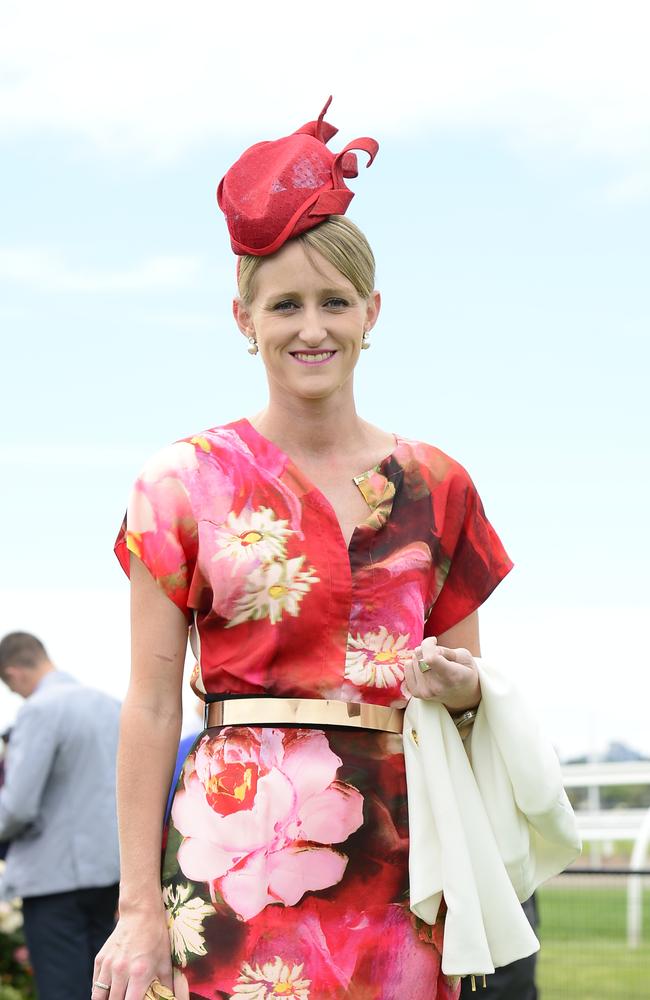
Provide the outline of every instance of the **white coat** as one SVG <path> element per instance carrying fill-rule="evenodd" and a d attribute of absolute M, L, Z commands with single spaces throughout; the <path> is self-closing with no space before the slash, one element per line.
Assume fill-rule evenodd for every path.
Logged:
<path fill-rule="evenodd" d="M 434 924 L 443 894 L 447 907 L 442 960 L 442 971 L 448 975 L 487 974 L 504 965 L 534 953 L 540 946 L 520 905 L 540 883 L 564 869 L 582 850 L 573 812 L 563 787 L 559 760 L 549 741 L 541 734 L 537 720 L 511 681 L 481 659 L 477 659 L 483 696 L 470 735 L 463 741 L 447 710 L 439 703 L 411 698 L 403 720 L 410 834 L 410 905 L 413 912 L 427 923 Z"/>

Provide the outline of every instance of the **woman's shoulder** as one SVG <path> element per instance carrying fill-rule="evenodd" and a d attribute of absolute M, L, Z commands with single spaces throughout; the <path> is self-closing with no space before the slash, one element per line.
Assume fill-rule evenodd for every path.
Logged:
<path fill-rule="evenodd" d="M 428 480 L 433 480 L 437 483 L 442 483 L 453 479 L 467 484 L 471 483 L 471 478 L 464 465 L 437 446 L 427 442 L 398 436 L 398 445 L 396 456 L 404 468 L 413 472 L 417 470 Z"/>
<path fill-rule="evenodd" d="M 230 423 L 212 427 L 176 440 L 161 447 L 149 455 L 142 468 L 140 478 L 149 479 L 159 479 L 171 475 L 183 475 L 199 468 L 203 459 L 209 456 L 218 460 L 234 454 L 246 455 L 250 452 L 246 442 L 240 431 L 243 421 L 235 421 Z"/>

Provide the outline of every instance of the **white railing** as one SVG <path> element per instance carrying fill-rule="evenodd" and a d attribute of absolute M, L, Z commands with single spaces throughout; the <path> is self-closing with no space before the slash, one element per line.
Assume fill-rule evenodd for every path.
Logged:
<path fill-rule="evenodd" d="M 611 762 L 607 763 L 593 762 L 574 764 L 566 764 L 562 766 L 563 779 L 565 787 L 585 787 L 636 784 L 650 784 L 650 761 L 631 761 L 629 762 Z"/>
<path fill-rule="evenodd" d="M 576 810 L 576 817 L 578 829 L 583 840 L 591 841 L 628 840 L 636 841 L 645 819 L 648 813 L 648 809 L 625 809 L 613 808 L 600 810 L 582 809 Z"/>
<path fill-rule="evenodd" d="M 575 810 L 578 828 L 582 837 L 590 841 L 602 841 L 631 838 L 634 842 L 630 863 L 630 875 L 627 881 L 627 934 L 629 947 L 636 948 L 640 945 L 642 924 L 642 877 L 636 873 L 644 868 L 650 843 L 650 809 L 598 809 L 588 808 Z M 650 785 L 650 761 L 632 761 L 608 763 L 590 762 L 582 764 L 564 765 L 562 769 L 565 787 L 584 787 L 588 789 L 598 789 L 602 786 L 625 785 Z"/>

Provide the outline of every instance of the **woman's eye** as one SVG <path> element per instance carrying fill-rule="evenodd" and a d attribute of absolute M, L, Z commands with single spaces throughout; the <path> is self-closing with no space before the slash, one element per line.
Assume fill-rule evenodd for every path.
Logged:
<path fill-rule="evenodd" d="M 284 300 L 274 305 L 273 310 L 276 311 L 284 311 L 286 312 L 291 311 L 295 308 L 297 308 L 297 304 L 291 300 Z"/>
<path fill-rule="evenodd" d="M 326 301 L 325 305 L 331 308 L 345 308 L 348 306 L 348 302 L 342 298 L 331 298 Z"/>

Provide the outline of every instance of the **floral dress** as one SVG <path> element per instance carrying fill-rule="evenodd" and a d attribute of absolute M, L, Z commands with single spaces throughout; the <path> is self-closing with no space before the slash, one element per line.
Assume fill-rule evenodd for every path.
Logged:
<path fill-rule="evenodd" d="M 130 552 L 140 558 L 171 600 L 186 614 L 197 663 L 191 684 L 201 698 L 246 695 L 334 699 L 399 707 L 405 706 L 404 665 L 424 636 L 441 634 L 477 609 L 512 566 L 463 467 L 432 446 L 397 438 L 393 453 L 355 481 L 368 505 L 368 518 L 356 528 L 347 549 L 332 505 L 279 448 L 258 433 L 246 419 L 179 441 L 152 458 L 138 478 L 115 550 L 127 572 Z M 440 971 L 443 915 L 433 928 L 416 919 L 409 909 L 408 822 L 402 736 L 364 729 L 250 725 L 206 729 L 197 739 L 179 777 L 164 840 L 163 897 L 168 914 L 177 997 L 207 1000 L 453 1000 L 461 988 Z"/>

